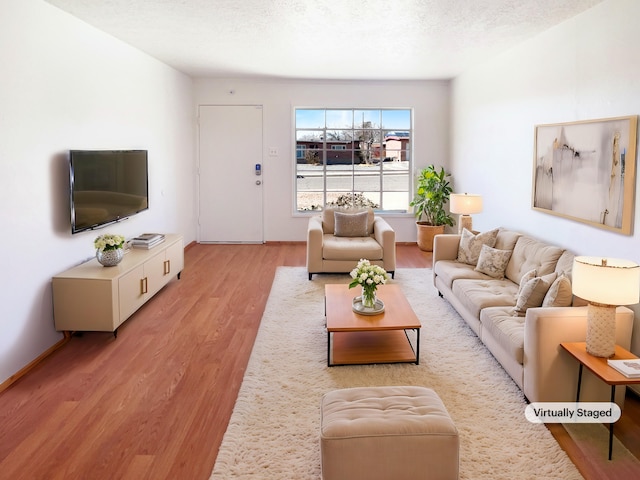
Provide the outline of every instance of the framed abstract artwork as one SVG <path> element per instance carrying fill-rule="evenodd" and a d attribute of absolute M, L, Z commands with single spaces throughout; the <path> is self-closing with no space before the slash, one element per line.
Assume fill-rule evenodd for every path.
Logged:
<path fill-rule="evenodd" d="M 532 202 L 533 209 L 620 233 L 630 235 L 632 228 L 635 182 L 637 116 L 612 118 L 564 123 L 539 125 L 535 126 Z"/>

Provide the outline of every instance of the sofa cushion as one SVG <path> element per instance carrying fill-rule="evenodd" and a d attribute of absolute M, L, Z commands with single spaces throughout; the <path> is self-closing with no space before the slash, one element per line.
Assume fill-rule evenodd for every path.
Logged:
<path fill-rule="evenodd" d="M 468 312 L 476 318 L 480 317 L 480 310 L 488 307 L 499 306 L 509 306 L 512 312 L 515 302 L 518 286 L 509 280 L 489 278 L 480 280 L 462 279 L 454 281 L 452 292 Z"/>
<path fill-rule="evenodd" d="M 517 241 L 512 255 L 505 272 L 505 276 L 514 282 L 519 284 L 522 276 L 527 272 L 533 269 L 537 270 L 539 276 L 544 276 L 554 271 L 558 260 L 563 252 L 561 248 L 544 243 L 527 236 L 520 236 Z"/>
<path fill-rule="evenodd" d="M 546 295 L 550 287 L 556 278 L 557 274 L 553 272 L 542 277 L 535 277 L 528 280 L 521 285 L 515 307 L 514 312 L 517 316 L 525 316 L 527 308 L 537 307 L 541 306 Z"/>
<path fill-rule="evenodd" d="M 461 263 L 456 260 L 439 260 L 434 266 L 434 272 L 445 284 L 448 288 L 452 287 L 454 281 L 460 279 L 486 279 L 490 277 L 480 272 L 475 271 L 473 265 L 469 265 L 465 263 Z"/>
<path fill-rule="evenodd" d="M 476 265 L 483 245 L 493 247 L 499 230 L 495 229 L 487 232 L 479 233 L 475 235 L 467 229 L 465 227 L 462 232 L 459 244 L 457 261 L 471 265 Z"/>
<path fill-rule="evenodd" d="M 347 213 L 358 213 L 364 211 L 368 211 L 368 222 L 367 226 L 369 235 L 373 233 L 375 215 L 373 209 L 369 208 L 359 208 L 337 207 L 325 207 L 322 213 L 322 226 L 324 234 L 335 234 L 335 212 L 337 211 Z"/>
<path fill-rule="evenodd" d="M 371 260 L 379 260 L 383 258 L 383 250 L 380 244 L 371 236 L 363 237 L 338 237 L 332 234 L 325 234 L 323 237 L 323 249 L 322 254 L 324 260 L 353 260 L 356 262 L 363 258 Z"/>
<path fill-rule="evenodd" d="M 501 250 L 490 247 L 486 245 L 482 245 L 481 252 L 475 270 L 479 272 L 484 273 L 494 278 L 500 279 L 504 278 L 504 272 L 512 253 L 510 250 Z"/>
<path fill-rule="evenodd" d="M 360 237 L 368 235 L 368 212 L 364 211 L 356 213 L 349 213 L 338 211 L 334 211 L 334 235 L 342 237 Z"/>
<path fill-rule="evenodd" d="M 524 331 L 525 317 L 512 316 L 513 307 L 504 306 L 502 307 L 492 307 L 483 309 L 480 315 L 480 320 L 483 327 L 483 335 L 491 335 L 519 364 L 523 364 L 524 352 Z"/>
<path fill-rule="evenodd" d="M 567 307 L 572 305 L 573 301 L 572 285 L 569 279 L 566 275 L 559 275 L 549 289 L 543 300 L 542 305 L 544 307 Z"/>
<path fill-rule="evenodd" d="M 563 275 L 567 277 L 570 283 L 572 279 L 572 273 L 573 261 L 575 256 L 572 252 L 568 251 L 564 251 L 558 260 L 556 265 L 555 270 L 559 277 Z"/>
<path fill-rule="evenodd" d="M 493 247 L 498 249 L 505 250 L 513 250 L 518 239 L 523 234 L 509 230 L 500 227 L 495 244 Z"/>

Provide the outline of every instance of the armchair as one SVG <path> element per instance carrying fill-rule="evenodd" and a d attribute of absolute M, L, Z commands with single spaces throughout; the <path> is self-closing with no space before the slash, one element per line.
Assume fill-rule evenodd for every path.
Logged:
<path fill-rule="evenodd" d="M 336 273 L 349 272 L 354 269 L 359 260 L 365 258 L 378 265 L 382 266 L 393 278 L 395 273 L 396 257 L 395 232 L 383 217 L 375 216 L 372 209 L 358 211 L 330 208 L 326 208 L 321 215 L 310 217 L 307 234 L 307 268 L 310 281 L 314 273 Z M 344 225 L 353 226 L 356 217 L 366 216 L 366 230 L 359 234 L 351 232 Z"/>

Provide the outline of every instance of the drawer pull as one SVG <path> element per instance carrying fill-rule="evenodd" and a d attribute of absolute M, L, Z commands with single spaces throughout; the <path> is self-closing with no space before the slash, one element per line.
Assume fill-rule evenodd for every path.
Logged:
<path fill-rule="evenodd" d="M 143 277 L 140 282 L 141 294 L 145 294 L 148 293 L 148 288 L 147 277 Z"/>
<path fill-rule="evenodd" d="M 170 260 L 165 260 L 164 263 L 164 273 L 165 275 L 170 274 L 171 269 L 170 266 Z"/>

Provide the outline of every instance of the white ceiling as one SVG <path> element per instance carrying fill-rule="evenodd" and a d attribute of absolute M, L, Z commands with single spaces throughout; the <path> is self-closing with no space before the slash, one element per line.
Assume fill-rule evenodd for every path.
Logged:
<path fill-rule="evenodd" d="M 193 77 L 272 77 L 326 79 L 438 79 L 455 77 L 466 69 L 540 33 L 598 4 L 603 0 L 119 0 L 45 0 L 56 6 Z"/>

